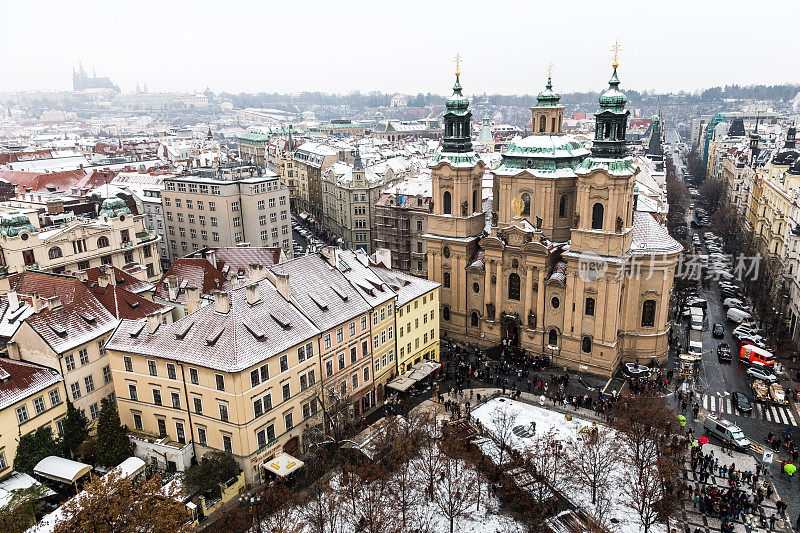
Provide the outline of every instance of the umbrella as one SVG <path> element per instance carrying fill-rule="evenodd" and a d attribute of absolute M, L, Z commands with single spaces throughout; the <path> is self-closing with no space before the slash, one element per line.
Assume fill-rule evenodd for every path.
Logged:
<path fill-rule="evenodd" d="M 709 441 L 707 437 L 703 436 L 698 439 L 698 442 L 702 445 L 707 444 Z"/>
<path fill-rule="evenodd" d="M 792 476 L 797 469 L 797 468 L 794 464 L 790 463 L 787 463 L 784 467 L 784 471 L 791 476 L 791 474 Z"/>
<path fill-rule="evenodd" d="M 678 420 L 679 420 L 682 427 L 684 427 L 686 423 L 686 417 L 683 415 L 678 415 Z"/>

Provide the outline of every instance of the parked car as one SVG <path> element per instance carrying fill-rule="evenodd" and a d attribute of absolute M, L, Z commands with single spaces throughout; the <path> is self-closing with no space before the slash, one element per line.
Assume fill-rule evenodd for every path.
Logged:
<path fill-rule="evenodd" d="M 747 369 L 746 374 L 748 376 L 751 378 L 761 380 L 769 383 L 773 383 L 777 382 L 777 377 L 766 369 L 754 364 L 754 365 Z"/>
<path fill-rule="evenodd" d="M 741 310 L 735 309 L 729 309 L 726 316 L 730 321 L 734 322 L 739 323 L 746 319 L 752 318 L 751 314 Z"/>
<path fill-rule="evenodd" d="M 749 451 L 750 447 L 750 441 L 744 435 L 740 428 L 731 422 L 726 420 L 709 415 L 704 421 L 704 426 L 706 433 L 710 434 L 731 445 L 737 449 L 743 451 Z"/>
<path fill-rule="evenodd" d="M 744 413 L 749 413 L 753 410 L 752 405 L 749 399 L 745 393 L 737 391 L 732 393 L 732 402 L 734 406 L 739 412 Z"/>
<path fill-rule="evenodd" d="M 719 323 L 714 323 L 712 329 L 712 336 L 718 338 L 720 338 L 724 336 L 724 328 L 723 324 Z"/>
<path fill-rule="evenodd" d="M 745 304 L 741 299 L 735 298 L 726 298 L 723 302 L 723 307 L 727 309 L 727 308 L 734 307 L 740 308 L 744 306 Z"/>
<path fill-rule="evenodd" d="M 691 297 L 686 300 L 686 305 L 690 307 L 707 308 L 707 300 L 703 298 L 697 297 Z"/>
<path fill-rule="evenodd" d="M 732 355 L 731 349 L 728 343 L 722 342 L 717 347 L 717 353 L 719 361 L 731 361 Z"/>

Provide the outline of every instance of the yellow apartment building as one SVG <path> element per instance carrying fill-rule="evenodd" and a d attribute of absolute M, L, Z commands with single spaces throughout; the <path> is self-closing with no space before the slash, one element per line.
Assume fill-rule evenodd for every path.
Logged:
<path fill-rule="evenodd" d="M 64 399 L 64 386 L 62 377 L 55 371 L 25 362 L 8 359 L 0 359 L 0 425 L 3 429 L 0 435 L 0 480 L 12 473 L 19 437 L 42 427 L 49 427 L 54 436 L 63 433 L 63 420 L 66 415 L 66 403 Z"/>

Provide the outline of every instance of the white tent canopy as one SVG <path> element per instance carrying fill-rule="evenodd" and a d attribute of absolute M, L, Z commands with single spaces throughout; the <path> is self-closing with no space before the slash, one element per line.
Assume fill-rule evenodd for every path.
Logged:
<path fill-rule="evenodd" d="M 440 364 L 433 361 L 421 361 L 415 365 L 409 370 L 403 374 L 397 377 L 385 386 L 401 391 L 407 391 L 411 386 L 427 377 L 439 368 Z"/>
<path fill-rule="evenodd" d="M 68 484 L 73 484 L 80 478 L 92 470 L 91 466 L 83 463 L 56 456 L 48 456 L 38 462 L 34 469 L 34 473 L 53 480 Z"/>
<path fill-rule="evenodd" d="M 264 463 L 266 469 L 282 477 L 284 477 L 303 466 L 304 462 L 288 454 L 282 453 L 275 458 Z"/>

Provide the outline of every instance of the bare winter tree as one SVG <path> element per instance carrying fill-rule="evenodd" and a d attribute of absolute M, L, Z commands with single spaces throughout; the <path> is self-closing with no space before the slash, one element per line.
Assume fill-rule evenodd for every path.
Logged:
<path fill-rule="evenodd" d="M 564 480 L 567 475 L 567 455 L 564 444 L 558 439 L 555 430 L 551 430 L 536 437 L 530 447 L 526 450 L 524 457 L 526 464 L 530 464 L 532 468 L 532 473 L 539 483 L 534 485 L 530 494 L 532 498 L 541 504 L 552 496 L 550 489 L 561 490 L 564 486 Z"/>
<path fill-rule="evenodd" d="M 279 483 L 270 487 L 263 493 L 261 503 L 261 528 L 266 531 L 277 533 L 300 533 L 301 529 L 298 523 L 298 512 L 292 505 L 294 494 L 286 485 Z"/>
<path fill-rule="evenodd" d="M 498 464 L 502 465 L 504 461 L 504 454 L 509 447 L 513 436 L 513 430 L 517 423 L 518 413 L 508 405 L 500 405 L 495 407 L 490 416 L 491 427 L 490 432 L 492 436 L 498 444 L 499 450 Z"/>
<path fill-rule="evenodd" d="M 341 513 L 341 504 L 340 499 L 336 492 L 332 491 L 326 482 L 320 481 L 311 486 L 308 490 L 309 499 L 302 512 L 302 518 L 305 524 L 312 533 L 339 533 L 343 531 L 343 527 Z"/>
<path fill-rule="evenodd" d="M 421 495 L 417 485 L 416 472 L 413 459 L 418 456 L 419 448 L 414 448 L 410 439 L 399 439 L 394 447 L 395 451 L 394 455 L 400 464 L 396 466 L 394 473 L 388 482 L 388 491 L 391 496 L 390 500 L 399 519 L 402 530 L 406 529 L 412 519 L 414 505 Z"/>
<path fill-rule="evenodd" d="M 439 475 L 442 464 L 442 454 L 436 442 L 429 442 L 420 448 L 419 453 L 414 459 L 413 463 L 418 470 L 424 477 L 426 481 L 426 494 L 428 499 L 432 499 L 434 495 L 434 488 L 437 475 Z"/>
<path fill-rule="evenodd" d="M 592 504 L 595 508 L 595 514 L 600 513 L 606 508 L 606 504 L 609 499 L 609 491 L 612 480 L 612 473 L 618 462 L 618 445 L 611 436 L 608 430 L 594 426 L 589 433 L 582 433 L 576 438 L 568 441 L 566 448 L 568 460 L 568 466 L 572 479 L 578 487 L 590 491 L 592 498 Z"/>
<path fill-rule="evenodd" d="M 658 505 L 663 497 L 662 487 L 657 467 L 655 464 L 649 469 L 639 472 L 632 468 L 625 470 L 624 481 L 621 488 L 628 504 L 636 511 L 641 533 L 649 533 L 652 527 L 659 522 L 660 518 Z"/>
<path fill-rule="evenodd" d="M 451 457 L 442 453 L 441 458 L 441 473 L 438 481 L 435 486 L 433 500 L 440 513 L 449 523 L 449 532 L 453 533 L 456 522 L 460 518 L 467 517 L 472 508 L 476 506 L 478 494 L 478 478 L 477 474 L 469 462 L 459 457 Z"/>
<path fill-rule="evenodd" d="M 358 531 L 362 531 L 366 533 L 399 533 L 403 530 L 400 525 L 400 521 L 389 503 L 390 492 L 386 473 L 379 465 L 371 464 L 361 468 L 358 474 L 362 482 L 361 497 L 358 506 L 357 522 L 356 526 Z"/>

